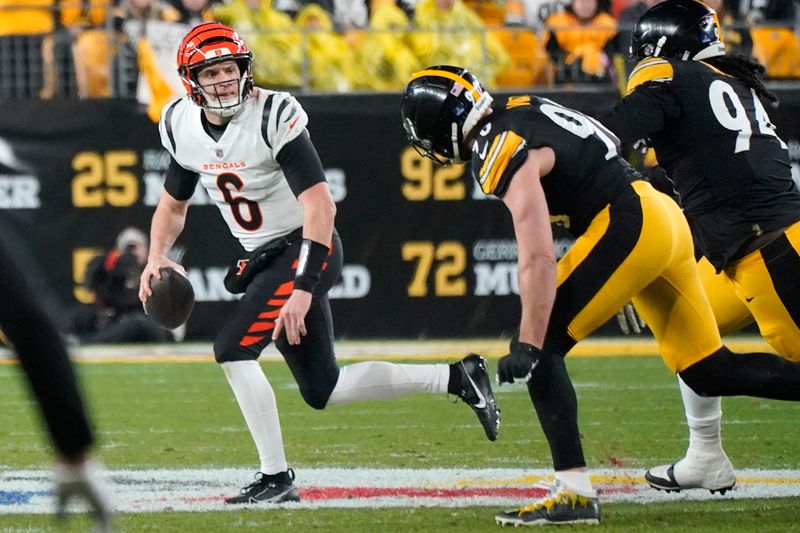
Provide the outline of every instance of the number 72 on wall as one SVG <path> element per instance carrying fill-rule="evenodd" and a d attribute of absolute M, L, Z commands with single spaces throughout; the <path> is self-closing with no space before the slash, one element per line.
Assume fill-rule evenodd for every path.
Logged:
<path fill-rule="evenodd" d="M 402 244 L 402 260 L 415 262 L 415 268 L 410 282 L 407 286 L 407 294 L 411 297 L 423 297 L 428 296 L 430 275 L 433 270 L 433 280 L 434 296 L 465 296 L 467 287 L 466 280 L 463 274 L 467 264 L 467 256 L 465 246 L 459 241 L 444 241 L 437 244 L 430 241 L 409 241 Z"/>

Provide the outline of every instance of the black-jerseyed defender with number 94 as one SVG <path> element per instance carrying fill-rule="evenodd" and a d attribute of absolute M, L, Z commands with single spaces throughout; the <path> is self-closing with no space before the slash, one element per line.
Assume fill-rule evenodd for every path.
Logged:
<path fill-rule="evenodd" d="M 777 99 L 758 78 L 765 69 L 751 58 L 726 54 L 715 12 L 696 0 L 666 0 L 647 11 L 637 23 L 632 36 L 631 55 L 639 62 L 631 74 L 625 99 L 610 112 L 597 118 L 626 143 L 646 138 L 674 186 L 695 238 L 704 287 L 723 335 L 754 318 L 765 340 L 781 355 L 794 362 L 800 359 L 800 193 L 792 178 L 787 146 L 777 135 L 764 104 L 777 104 Z M 665 490 L 702 489 L 725 491 L 736 483 L 733 467 L 722 449 L 720 431 L 721 399 L 699 397 L 684 383 L 680 383 L 690 434 L 688 454 L 673 465 L 663 465 L 650 469 L 645 476 L 652 486 Z"/>
<path fill-rule="evenodd" d="M 252 54 L 235 30 L 213 21 L 196 26 L 185 36 L 178 52 L 179 73 L 188 94 L 165 108 L 159 127 L 163 144 L 172 157 L 161 198 L 152 219 L 150 256 L 141 278 L 139 297 L 144 301 L 151 295 L 150 281 L 164 266 L 184 270 L 166 256 L 183 228 L 190 199 L 199 180 L 246 252 L 233 264 L 225 283 L 229 291 L 244 294 L 233 313 L 222 320 L 213 351 L 230 384 L 258 450 L 261 464 L 255 481 L 225 501 L 230 504 L 273 503 L 298 500 L 300 496 L 293 482 L 295 473 L 287 466 L 274 392 L 257 360 L 264 348 L 273 340 L 296 380 L 303 399 L 315 409 L 362 400 L 379 399 L 420 392 L 456 394 L 475 411 L 490 441 L 497 437 L 499 417 L 483 358 L 473 354 L 454 364 L 394 364 L 386 362 L 360 362 L 340 368 L 334 355 L 332 318 L 327 293 L 340 274 L 342 263 L 341 242 L 334 229 L 335 208 L 320 160 L 306 128 L 309 118 L 291 94 L 254 87 L 251 76 Z"/>
<path fill-rule="evenodd" d="M 525 382 L 550 448 L 556 472 L 550 495 L 521 508 L 497 514 L 497 523 L 516 525 L 600 523 L 600 506 L 588 475 L 577 424 L 577 399 L 563 360 L 574 345 L 612 317 L 630 298 L 652 329 L 666 365 L 675 372 L 698 394 L 706 396 L 746 395 L 800 401 L 800 366 L 773 355 L 734 354 L 723 345 L 699 278 L 690 230 L 678 204 L 652 187 L 617 154 L 617 138 L 594 119 L 546 99 L 527 94 L 493 99 L 472 74 L 458 67 L 436 65 L 414 75 L 404 91 L 401 114 L 409 140 L 421 153 L 442 163 L 471 161 L 473 175 L 485 193 L 499 196 L 511 213 L 518 246 L 519 285 L 522 310 L 519 338 L 498 364 L 499 383 Z M 552 217 L 563 222 L 576 239 L 574 247 L 556 264 L 550 221 Z"/>

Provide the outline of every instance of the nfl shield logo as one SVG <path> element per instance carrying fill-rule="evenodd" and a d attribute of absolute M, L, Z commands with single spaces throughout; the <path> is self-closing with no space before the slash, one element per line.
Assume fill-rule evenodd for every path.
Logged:
<path fill-rule="evenodd" d="M 216 156 L 221 159 L 223 157 L 223 153 L 222 149 L 218 148 L 215 151 Z"/>

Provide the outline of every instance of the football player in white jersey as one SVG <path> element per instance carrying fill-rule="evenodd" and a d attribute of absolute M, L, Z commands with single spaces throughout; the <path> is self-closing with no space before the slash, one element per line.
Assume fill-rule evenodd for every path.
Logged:
<path fill-rule="evenodd" d="M 195 26 L 182 41 L 178 53 L 179 72 L 188 96 L 166 106 L 159 125 L 163 145 L 172 156 L 162 194 L 152 220 L 150 256 L 141 278 L 140 297 L 144 302 L 151 293 L 150 280 L 164 267 L 184 269 L 166 256 L 183 228 L 190 199 L 199 180 L 246 252 L 233 266 L 225 282 L 229 291 L 245 293 L 234 312 L 224 321 L 214 344 L 214 353 L 229 382 L 257 448 L 261 465 L 255 481 L 227 500 L 229 504 L 296 501 L 300 498 L 293 481 L 295 473 L 287 466 L 275 395 L 257 360 L 264 348 L 273 340 L 293 374 L 305 401 L 315 409 L 361 400 L 379 399 L 420 392 L 456 394 L 476 412 L 490 441 L 496 438 L 500 419 L 483 358 L 473 354 L 454 364 L 402 365 L 383 362 L 362 362 L 339 368 L 334 355 L 332 319 L 327 293 L 342 271 L 342 247 L 334 227 L 335 207 L 319 158 L 306 129 L 307 115 L 292 95 L 254 87 L 251 75 L 252 55 L 237 32 L 215 21 Z"/>

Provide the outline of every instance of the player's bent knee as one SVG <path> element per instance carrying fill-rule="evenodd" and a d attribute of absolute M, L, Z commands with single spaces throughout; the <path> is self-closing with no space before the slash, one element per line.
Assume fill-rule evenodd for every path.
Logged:
<path fill-rule="evenodd" d="M 326 392 L 317 387 L 301 387 L 300 390 L 301 395 L 305 402 L 311 407 L 316 410 L 324 410 L 330 396 L 330 392 Z"/>
<path fill-rule="evenodd" d="M 336 373 L 317 372 L 307 373 L 301 372 L 295 373 L 295 379 L 302 397 L 307 404 L 314 409 L 319 410 L 325 409 L 332 392 L 336 385 L 338 378 L 338 368 Z M 317 368 L 314 370 L 321 370 Z"/>
<path fill-rule="evenodd" d="M 289 345 L 284 336 L 276 340 L 276 346 L 283 356 L 289 367 L 298 386 L 301 396 L 308 405 L 314 409 L 321 410 L 325 408 L 339 378 L 339 368 L 332 350 L 332 346 L 327 340 L 323 341 L 309 333 L 300 345 Z"/>
<path fill-rule="evenodd" d="M 704 397 L 722 396 L 728 394 L 727 386 L 731 384 L 731 379 L 737 374 L 731 351 L 724 346 L 717 351 L 678 373 L 684 382 L 697 394 Z"/>
<path fill-rule="evenodd" d="M 715 387 L 710 383 L 709 383 L 705 377 L 700 374 L 689 372 L 692 367 L 691 367 L 685 371 L 679 373 L 684 382 L 698 395 L 702 397 L 709 397 L 720 396 L 714 392 Z"/>

